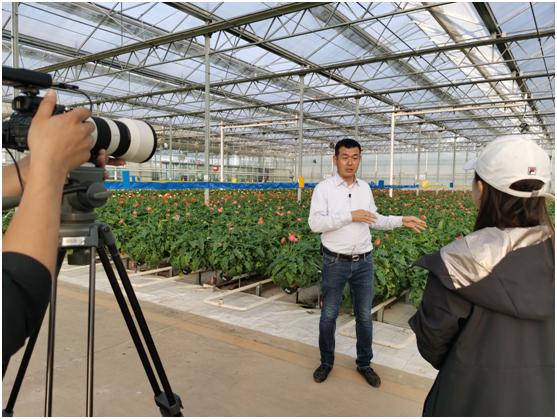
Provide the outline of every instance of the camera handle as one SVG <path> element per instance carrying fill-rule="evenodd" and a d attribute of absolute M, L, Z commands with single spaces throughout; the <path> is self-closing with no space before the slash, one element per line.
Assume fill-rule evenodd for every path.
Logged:
<path fill-rule="evenodd" d="M 75 249 L 79 252 L 89 252 L 89 301 L 88 324 L 87 365 L 87 383 L 86 416 L 93 417 L 93 378 L 94 356 L 95 255 L 97 252 L 100 259 L 145 371 L 154 393 L 155 402 L 163 416 L 183 416 L 181 411 L 183 407 L 180 397 L 176 394 L 172 390 L 140 306 L 123 263 L 116 246 L 115 238 L 109 226 L 103 223 L 96 222 L 90 225 L 89 235 L 84 237 L 62 237 L 58 257 L 57 276 L 61 266 L 67 249 Z M 55 321 L 57 278 L 55 278 L 52 285 L 49 320 L 46 387 L 45 402 L 45 416 L 52 416 L 52 401 Z M 40 328 L 30 338 L 13 386 L 8 403 L 3 411 L 3 416 L 13 416 L 13 408 L 29 362 Z M 120 277 L 120 281 L 127 296 L 138 326 L 150 356 L 148 356 L 133 318 L 107 253 L 107 248 Z M 161 390 L 150 360 L 151 358 L 163 389 Z"/>

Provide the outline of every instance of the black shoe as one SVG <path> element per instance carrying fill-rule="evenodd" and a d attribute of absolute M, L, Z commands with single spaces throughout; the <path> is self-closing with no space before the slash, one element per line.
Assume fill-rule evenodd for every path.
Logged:
<path fill-rule="evenodd" d="M 323 364 L 321 364 L 314 372 L 313 377 L 315 382 L 319 383 L 325 381 L 327 378 L 332 368 L 331 366 Z"/>
<path fill-rule="evenodd" d="M 381 383 L 381 379 L 380 378 L 377 374 L 371 367 L 367 367 L 362 369 L 358 368 L 358 372 L 362 375 L 371 386 L 376 388 L 380 387 Z"/>

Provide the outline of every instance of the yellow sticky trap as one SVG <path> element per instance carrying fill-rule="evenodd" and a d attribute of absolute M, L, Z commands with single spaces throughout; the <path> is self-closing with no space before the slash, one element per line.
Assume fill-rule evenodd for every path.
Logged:
<path fill-rule="evenodd" d="M 304 177 L 299 177 L 298 182 L 299 189 L 300 188 L 304 188 Z"/>

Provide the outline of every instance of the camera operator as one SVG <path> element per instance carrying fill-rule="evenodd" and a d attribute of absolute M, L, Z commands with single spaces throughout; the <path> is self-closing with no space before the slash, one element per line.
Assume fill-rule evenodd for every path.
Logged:
<path fill-rule="evenodd" d="M 64 184 L 68 172 L 86 162 L 90 158 L 91 137 L 95 125 L 84 121 L 92 114 L 88 109 L 81 108 L 57 115 L 52 115 L 56 102 L 56 93 L 51 89 L 43 99 L 32 121 L 27 138 L 30 155 L 18 163 L 24 188 L 19 206 L 3 238 L 2 297 L 2 358 L 4 376 L 10 357 L 23 345 L 25 341 L 40 325 L 50 298 L 51 278 L 55 275 L 60 221 L 61 202 Z M 14 165 L 3 168 L 3 196 L 19 195 L 22 191 Z"/>

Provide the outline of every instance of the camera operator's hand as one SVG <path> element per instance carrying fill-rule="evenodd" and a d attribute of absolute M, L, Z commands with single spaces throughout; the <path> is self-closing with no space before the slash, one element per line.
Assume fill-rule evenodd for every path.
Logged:
<path fill-rule="evenodd" d="M 108 165 L 113 166 L 126 166 L 126 161 L 122 159 L 116 159 L 108 156 L 105 149 L 101 149 L 98 153 L 95 163 L 96 167 L 104 168 Z M 104 176 L 105 180 L 109 179 L 109 173 L 105 169 Z"/>
<path fill-rule="evenodd" d="M 15 163 L 2 167 L 2 196 L 7 197 L 18 196 L 22 194 L 21 187 Z M 30 156 L 26 156 L 17 162 L 21 178 L 21 182 L 25 185 L 27 180 L 30 162 Z"/>
<path fill-rule="evenodd" d="M 58 115 L 52 115 L 56 101 L 56 94 L 50 90 L 41 103 L 31 123 L 27 140 L 31 155 L 28 166 L 25 187 L 20 204 L 3 238 L 3 252 L 13 252 L 31 257 L 46 267 L 52 275 L 55 275 L 62 193 L 67 173 L 88 160 L 90 156 L 91 137 L 94 127 L 92 123 L 82 122 L 90 116 L 90 111 L 82 108 Z"/>
<path fill-rule="evenodd" d="M 126 165 L 126 161 L 122 159 L 118 159 L 107 156 L 106 151 L 105 149 L 100 149 L 98 153 L 96 161 L 96 166 L 99 167 L 103 168 L 108 165 L 111 166 L 124 166 Z"/>
<path fill-rule="evenodd" d="M 90 111 L 84 108 L 78 108 L 62 114 L 52 115 L 56 102 L 56 94 L 54 90 L 49 90 L 43 99 L 32 121 L 28 134 L 28 145 L 32 156 L 31 165 L 38 164 L 48 166 L 50 171 L 54 171 L 65 177 L 68 172 L 86 162 L 90 158 L 91 136 L 94 130 L 94 125 L 90 122 L 83 122 L 91 115 Z"/>

